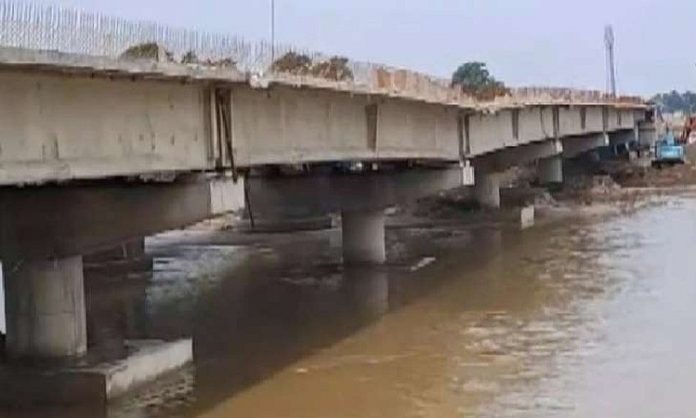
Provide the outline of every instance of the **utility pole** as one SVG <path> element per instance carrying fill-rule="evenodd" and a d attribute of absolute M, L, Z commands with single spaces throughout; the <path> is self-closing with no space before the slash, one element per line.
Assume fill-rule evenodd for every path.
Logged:
<path fill-rule="evenodd" d="M 617 95 L 616 80 L 615 59 L 614 52 L 614 44 L 615 40 L 614 35 L 613 28 L 610 24 L 605 27 L 605 43 L 606 49 L 607 71 L 607 92 L 614 97 Z"/>
<path fill-rule="evenodd" d="M 275 0 L 271 0 L 271 35 L 271 63 L 275 62 Z"/>

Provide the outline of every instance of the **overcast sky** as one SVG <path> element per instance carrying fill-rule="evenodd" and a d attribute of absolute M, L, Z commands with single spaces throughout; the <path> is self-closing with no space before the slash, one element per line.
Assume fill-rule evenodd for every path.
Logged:
<path fill-rule="evenodd" d="M 341 54 L 356 59 L 376 61 L 448 77 L 461 62 L 477 60 L 486 62 L 495 76 L 513 86 L 540 85 L 605 89 L 605 64 L 603 29 L 606 24 L 613 24 L 616 38 L 619 92 L 646 95 L 668 90 L 696 89 L 696 0 L 340 0 L 276 0 L 277 36 L 279 41 L 328 53 Z M 172 25 L 239 34 L 250 39 L 270 38 L 269 0 L 54 0 L 61 4 L 133 19 L 153 20 Z"/>

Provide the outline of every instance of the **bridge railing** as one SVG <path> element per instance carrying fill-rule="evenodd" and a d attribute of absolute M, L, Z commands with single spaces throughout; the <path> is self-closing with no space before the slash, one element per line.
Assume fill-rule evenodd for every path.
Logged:
<path fill-rule="evenodd" d="M 234 62 L 237 69 L 244 72 L 273 76 L 272 65 L 274 59 L 291 52 L 306 56 L 314 63 L 328 60 L 328 55 L 285 44 L 272 45 L 265 41 L 248 41 L 238 36 L 172 27 L 153 22 L 128 20 L 69 8 L 11 0 L 0 0 L 0 46 L 42 50 L 52 50 L 69 53 L 117 58 L 130 47 L 154 42 L 170 53 L 173 60 L 180 62 L 187 53 L 194 52 L 198 60 L 212 62 L 228 59 Z M 473 98 L 459 89 L 451 88 L 449 80 L 420 73 L 376 63 L 349 60 L 346 64 L 353 76 L 346 83 L 376 92 L 388 92 L 427 100 L 470 104 L 482 100 Z M 640 102 L 635 98 L 612 98 L 597 92 L 585 92 L 567 89 L 512 89 L 506 96 L 484 100 L 507 105 L 517 103 L 568 101 L 613 102 L 619 101 Z M 310 74 L 298 78 L 310 85 L 313 80 L 326 84 L 327 80 L 318 80 Z"/>
<path fill-rule="evenodd" d="M 141 21 L 131 21 L 121 18 L 57 6 L 44 5 L 8 0 L 0 0 L 0 46 L 45 50 L 50 50 L 87 55 L 117 57 L 131 46 L 147 43 L 157 43 L 179 58 L 192 50 L 199 58 L 214 60 L 232 58 L 240 69 L 251 71 L 262 71 L 270 66 L 274 48 L 276 57 L 291 50 L 296 51 L 300 49 L 286 45 L 272 45 L 264 41 L 250 42 L 238 36 L 172 27 L 153 22 Z"/>

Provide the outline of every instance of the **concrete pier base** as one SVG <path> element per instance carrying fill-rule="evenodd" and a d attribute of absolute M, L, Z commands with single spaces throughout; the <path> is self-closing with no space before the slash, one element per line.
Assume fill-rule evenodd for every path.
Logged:
<path fill-rule="evenodd" d="M 563 181 L 563 160 L 561 155 L 538 160 L 538 175 L 540 183 L 547 185 L 561 184 Z"/>
<path fill-rule="evenodd" d="M 474 196 L 476 201 L 481 207 L 490 208 L 500 208 L 500 180 L 497 173 L 491 173 L 480 170 L 476 170 L 475 175 Z"/>
<path fill-rule="evenodd" d="M 342 212 L 342 234 L 343 260 L 344 264 L 380 264 L 386 262 L 385 235 L 385 217 L 384 210 L 379 209 L 375 210 L 355 211 L 346 211 Z"/>
<path fill-rule="evenodd" d="M 129 352 L 127 358 L 102 364 L 73 367 L 33 368 L 7 365 L 0 368 L 0 405 L 62 405 L 85 404 L 102 404 L 125 394 L 168 373 L 181 368 L 192 361 L 192 339 L 186 339 L 172 342 L 152 341 L 134 341 L 126 342 Z"/>
<path fill-rule="evenodd" d="M 13 262 L 3 262 L 3 270 L 7 334 L 6 339 L 6 354 L 9 359 L 60 359 L 80 356 L 86 352 L 87 345 L 85 305 L 82 260 L 81 256 L 50 260 L 25 260 Z"/>

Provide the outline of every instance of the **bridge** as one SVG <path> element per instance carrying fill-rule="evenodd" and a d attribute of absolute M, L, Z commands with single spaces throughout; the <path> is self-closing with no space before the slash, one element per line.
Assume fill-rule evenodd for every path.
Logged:
<path fill-rule="evenodd" d="M 457 186 L 472 186 L 481 206 L 500 207 L 499 173 L 515 165 L 537 163 L 540 181 L 550 184 L 563 182 L 562 160 L 614 143 L 651 140 L 646 124 L 647 105 L 640 100 L 567 89 L 514 89 L 504 96 L 481 101 L 430 76 L 382 66 L 366 66 L 349 81 L 276 71 L 257 71 L 213 63 L 179 63 L 158 59 L 124 59 L 116 56 L 65 52 L 12 42 L 0 49 L 0 250 L 5 286 L 8 358 L 18 360 L 76 358 L 87 351 L 83 273 L 84 258 L 142 237 L 187 225 L 231 211 L 245 209 L 257 220 L 341 213 L 345 264 L 385 263 L 384 208 Z"/>

